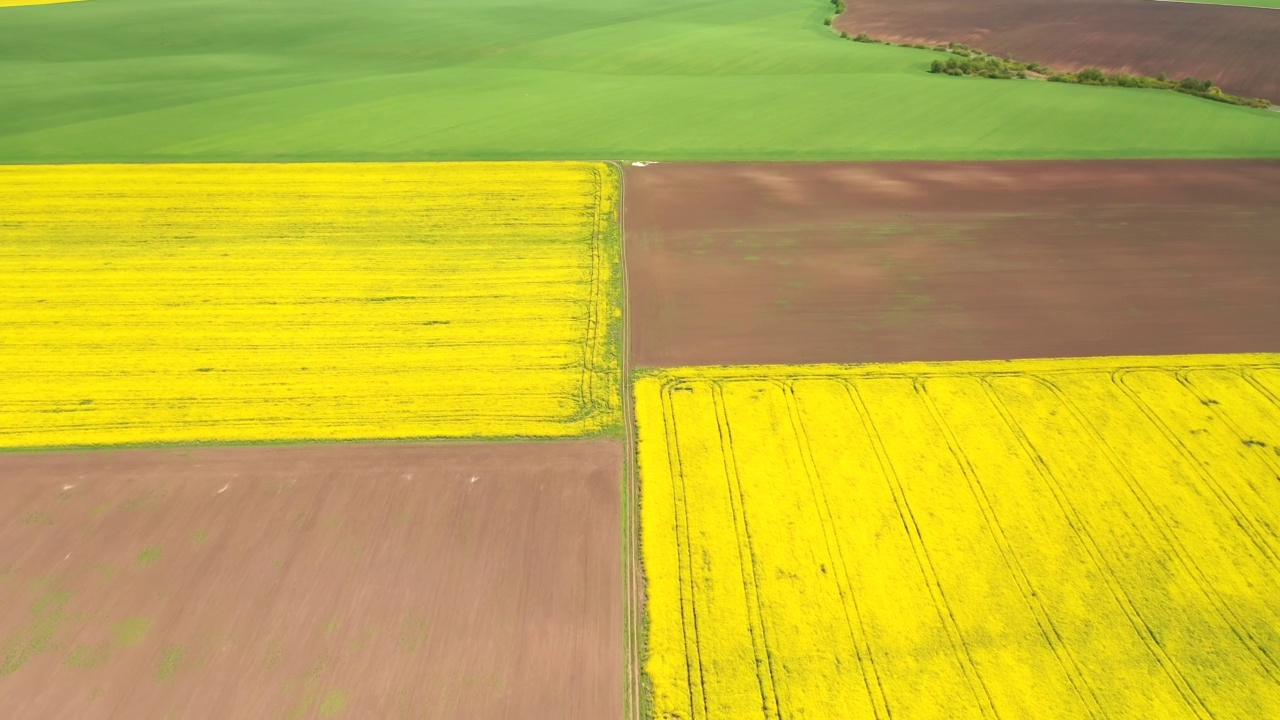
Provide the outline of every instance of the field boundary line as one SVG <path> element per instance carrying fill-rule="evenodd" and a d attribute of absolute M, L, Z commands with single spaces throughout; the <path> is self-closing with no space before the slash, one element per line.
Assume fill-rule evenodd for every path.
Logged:
<path fill-rule="evenodd" d="M 623 716 L 625 720 L 649 720 L 651 713 L 644 691 L 644 662 L 646 638 L 643 629 L 645 620 L 644 585 L 640 543 L 638 470 L 637 463 L 638 442 L 634 408 L 634 386 L 631 368 L 631 319 L 626 237 L 626 176 L 622 163 L 607 161 L 617 172 L 618 191 L 616 200 L 621 323 L 619 357 L 623 452 L 622 495 L 624 506 L 621 519 L 624 605 L 624 701 Z"/>
<path fill-rule="evenodd" d="M 580 164 L 589 168 L 594 191 L 591 213 L 589 258 L 590 268 L 590 292 L 587 313 L 587 331 L 582 342 L 582 387 L 577 410 L 570 418 L 570 422 L 587 422 L 590 426 L 592 418 L 597 418 L 591 432 L 609 434 L 615 421 L 620 421 L 620 410 L 612 396 L 614 382 L 601 382 L 613 374 L 608 372 L 611 358 L 616 354 L 618 369 L 621 373 L 623 349 L 620 344 L 615 347 L 611 333 L 615 299 L 620 313 L 625 302 L 621 282 L 622 268 L 621 247 L 621 173 L 610 163 L 585 162 Z M 619 246 L 619 257 L 611 259 L 606 251 L 615 240 Z M 617 186 L 607 181 L 605 175 L 617 172 Z M 611 217 L 607 205 L 611 199 L 613 205 Z M 621 396 L 623 383 L 618 382 L 618 391 Z M 616 272 L 612 266 L 615 259 L 617 263 Z M 611 233 L 609 225 L 612 221 L 614 227 Z M 602 171 L 602 166 L 609 169 L 608 173 Z"/>
<path fill-rule="evenodd" d="M 919 361 L 904 362 L 776 364 L 680 366 L 642 371 L 670 382 L 685 380 L 771 380 L 781 373 L 792 379 L 843 377 L 848 376 L 858 379 L 873 377 L 942 377 L 975 376 L 984 378 L 1006 376 L 1024 377 L 1031 373 L 1046 374 L 1087 372 L 1100 370 L 1141 369 L 1177 370 L 1210 368 L 1234 371 L 1280 370 L 1280 353 L 1238 353 L 1234 354 L 1198 354 L 1163 356 L 1126 355 L 1077 358 L 1032 358 L 1004 360 Z M 1273 400 L 1280 408 L 1280 397 Z"/>

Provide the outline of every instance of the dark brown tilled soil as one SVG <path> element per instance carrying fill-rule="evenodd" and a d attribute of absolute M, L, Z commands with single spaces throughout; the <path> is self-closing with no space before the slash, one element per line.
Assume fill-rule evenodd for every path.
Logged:
<path fill-rule="evenodd" d="M 1089 67 L 1153 76 L 1163 72 L 1178 80 L 1189 75 L 1213 80 L 1229 93 L 1267 98 L 1280 103 L 1280 10 L 1136 0 L 857 0 L 836 20 L 835 27 L 852 35 L 862 32 L 876 38 L 897 42 L 934 44 L 952 42 L 962 43 L 994 54 L 1043 63 L 1057 70 L 1074 72 Z"/>
<path fill-rule="evenodd" d="M 1149 161 L 1139 162 L 881 163 L 875 164 L 662 164 L 626 169 L 626 237 L 633 358 L 635 366 L 935 360 L 1280 351 L 1280 170 L 1278 162 Z"/>
<path fill-rule="evenodd" d="M 615 441 L 461 445 L 360 445 L 0 455 L 0 717 L 55 719 L 476 718 L 617 718 L 621 713 L 620 444 Z"/>

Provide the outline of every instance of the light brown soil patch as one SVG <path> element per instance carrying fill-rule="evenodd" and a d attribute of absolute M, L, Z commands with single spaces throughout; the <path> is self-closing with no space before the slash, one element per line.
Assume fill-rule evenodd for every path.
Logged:
<path fill-rule="evenodd" d="M 963 43 L 1000 56 L 1010 54 L 1018 60 L 1043 62 L 1056 70 L 1074 72 L 1089 67 L 1153 76 L 1164 71 L 1177 80 L 1189 75 L 1213 80 L 1229 93 L 1280 101 L 1280 11 L 1267 9 L 1154 2 L 1147 0 L 857 0 L 849 3 L 847 11 L 836 19 L 835 29 L 896 42 L 933 44 L 951 42 Z"/>
<path fill-rule="evenodd" d="M 1280 351 L 1280 162 L 1148 161 L 1144 162 L 881 163 L 877 164 L 663 164 L 627 169 L 625 221 L 633 361 L 636 366 L 934 360 Z"/>
<path fill-rule="evenodd" d="M 208 718 L 217 720 L 280 718 L 610 718 L 621 716 L 622 648 L 619 503 L 621 448 L 617 441 L 464 445 L 364 445 L 0 455 L 0 697 L 5 718 Z"/>

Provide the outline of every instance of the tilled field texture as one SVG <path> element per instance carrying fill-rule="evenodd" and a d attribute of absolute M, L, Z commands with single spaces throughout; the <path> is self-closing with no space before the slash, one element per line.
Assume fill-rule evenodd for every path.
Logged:
<path fill-rule="evenodd" d="M 615 718 L 621 715 L 622 607 L 618 548 L 620 443 L 613 441 L 559 441 L 547 443 L 447 445 L 364 445 L 0 454 L 0 688 L 4 718 L 255 720 L 274 718 L 494 719 Z"/>
<path fill-rule="evenodd" d="M 852 366 L 710 368 L 654 371 L 637 379 L 636 394 L 650 637 L 648 664 L 657 717 L 1019 718 L 1258 718 L 1280 716 L 1280 666 L 1274 653 L 1280 633 L 1280 354 Z"/>
<path fill-rule="evenodd" d="M 1089 67 L 1153 76 L 1163 72 L 1176 79 L 1191 76 L 1210 79 L 1232 94 L 1261 97 L 1280 103 L 1280 12 L 1264 7 L 1238 7 L 1143 0 L 981 0 L 959 3 L 946 0 L 862 0 L 848 3 L 848 10 L 835 21 L 835 27 L 851 34 L 864 33 L 880 39 L 912 43 L 963 43 L 1000 56 L 1011 55 L 1018 60 L 1045 63 L 1056 70 L 1073 72 Z"/>
<path fill-rule="evenodd" d="M 432 437 L 576 436 L 614 429 L 621 420 L 617 328 L 619 296 L 616 169 L 602 163 L 377 164 L 0 166 L 0 276 L 0 437 L 0 447 Z"/>
<path fill-rule="evenodd" d="M 625 222 L 633 360 L 636 366 L 955 360 L 1280 351 L 1280 245 L 1273 240 L 1280 223 L 1280 162 L 1119 162 L 663 164 L 627 168 Z"/>

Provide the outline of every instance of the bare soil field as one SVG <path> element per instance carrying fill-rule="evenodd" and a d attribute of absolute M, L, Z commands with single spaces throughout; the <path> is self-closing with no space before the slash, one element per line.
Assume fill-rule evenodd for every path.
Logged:
<path fill-rule="evenodd" d="M 1087 67 L 1154 76 L 1163 71 L 1176 80 L 1188 76 L 1211 79 L 1231 94 L 1261 97 L 1280 103 L 1280 10 L 1158 2 L 1150 0 L 977 0 L 961 3 L 950 0 L 861 0 L 848 3 L 848 10 L 836 19 L 835 28 L 852 34 L 865 33 L 873 37 L 894 42 L 934 44 L 952 42 L 962 43 L 1002 56 L 1009 54 L 1023 62 L 1037 61 L 1058 70 L 1076 72 Z"/>
<path fill-rule="evenodd" d="M 1275 352 L 1280 344 L 1280 162 L 1118 161 L 1104 162 L 725 164 L 657 164 L 625 171 L 625 217 L 632 355 L 634 366 L 988 359 L 1196 353 Z"/>
<path fill-rule="evenodd" d="M 0 675 L 0 707 L 12 718 L 415 718 L 605 718 L 621 716 L 622 639 L 619 504 L 621 449 L 617 441 L 460 445 L 394 445 L 105 451 L 90 453 L 0 454 Z"/>

